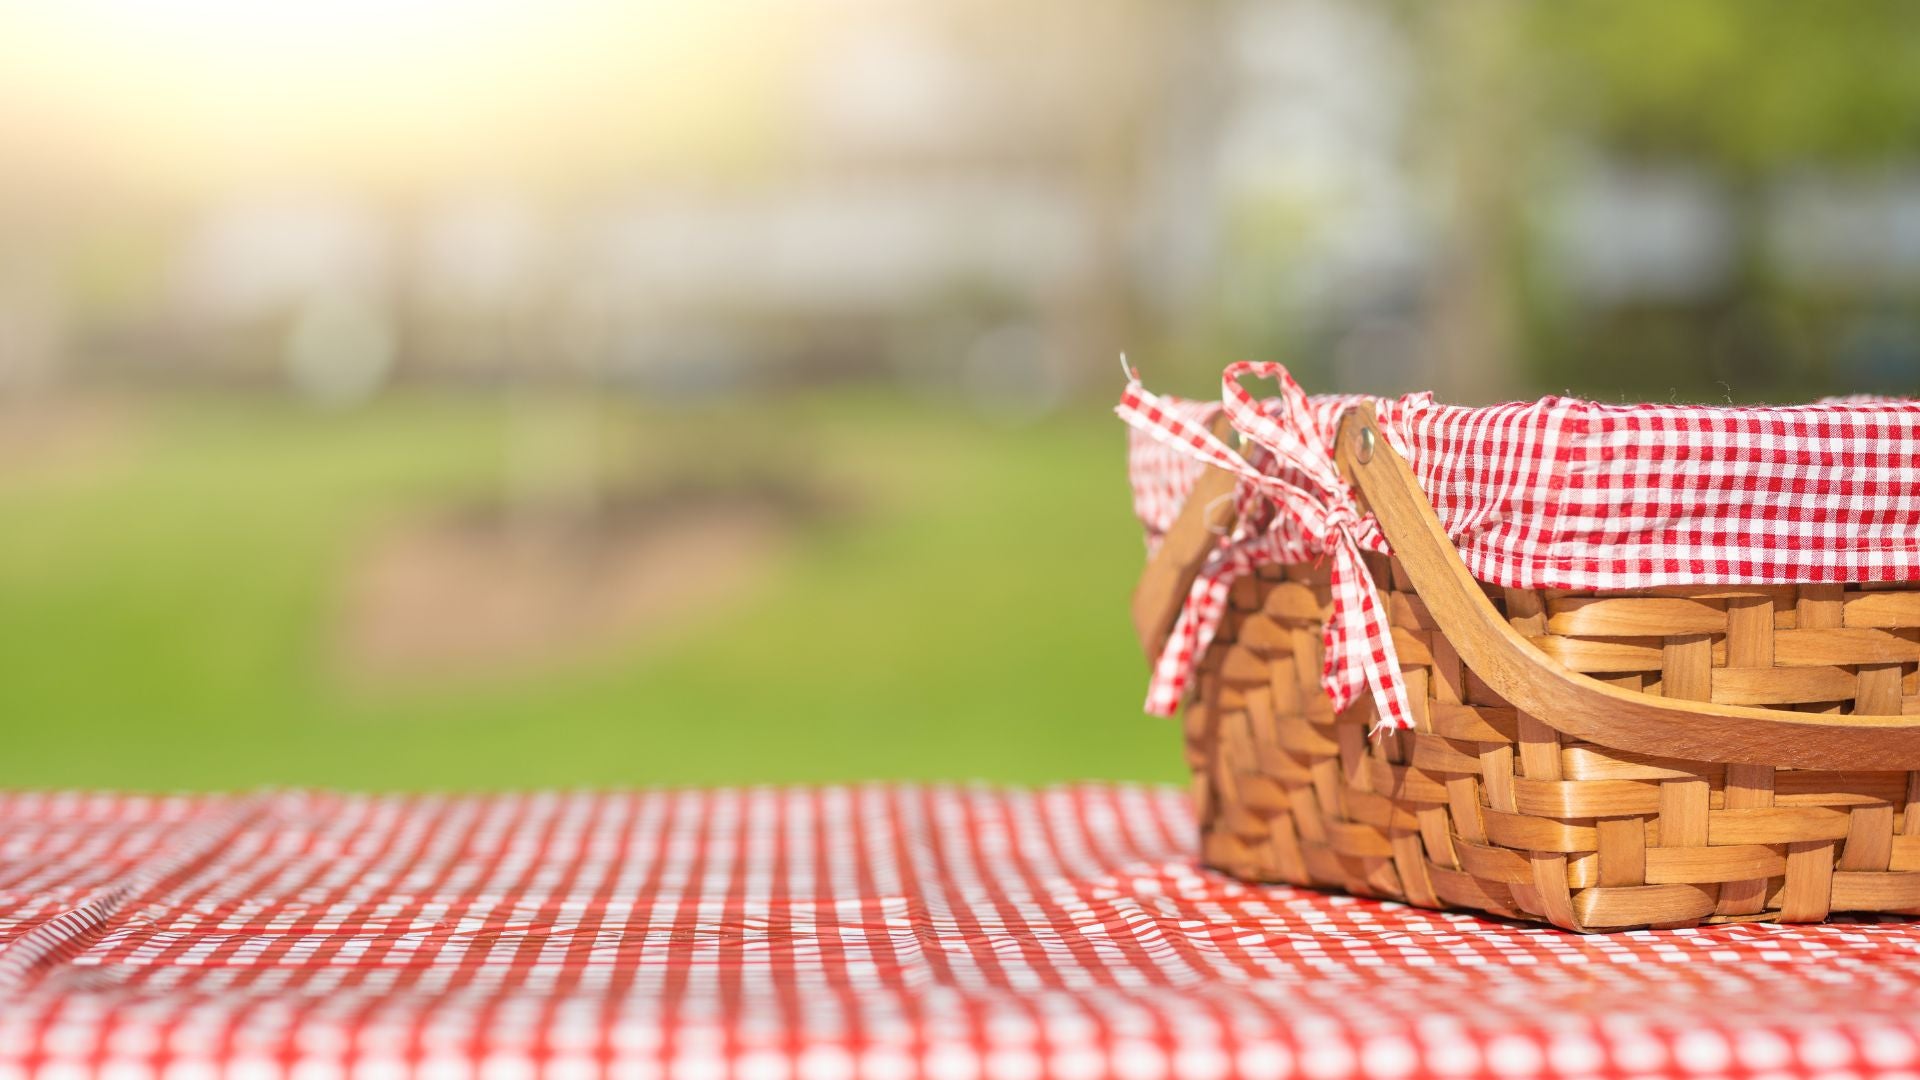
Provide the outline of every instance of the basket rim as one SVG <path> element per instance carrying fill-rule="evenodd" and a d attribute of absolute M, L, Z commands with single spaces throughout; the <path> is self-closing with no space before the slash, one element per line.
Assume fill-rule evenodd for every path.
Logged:
<path fill-rule="evenodd" d="M 1337 461 L 1372 512 L 1419 596 L 1460 656 L 1502 697 L 1559 732 L 1625 750 L 1704 761 L 1845 770 L 1867 759 L 1884 769 L 1920 769 L 1920 716 L 1831 715 L 1650 696 L 1615 687 L 1561 665 L 1520 634 L 1495 607 L 1453 546 L 1407 463 L 1378 434 L 1378 421 L 1371 406 L 1363 405 L 1346 413 L 1336 445 Z M 1371 432 L 1375 446 L 1363 461 L 1358 447 Z"/>

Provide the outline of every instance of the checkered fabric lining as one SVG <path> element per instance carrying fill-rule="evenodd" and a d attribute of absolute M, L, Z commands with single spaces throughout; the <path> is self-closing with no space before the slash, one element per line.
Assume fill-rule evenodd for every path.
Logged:
<path fill-rule="evenodd" d="M 1894 921 L 1805 926 L 1752 924 L 1586 937 L 1289 888 L 1249 886 L 1194 869 L 1186 800 L 1170 788 L 1081 784 L 1037 791 L 897 786 L 485 797 L 372 797 L 293 792 L 234 798 L 159 799 L 78 795 L 0 797 L 0 1075 L 213 1078 L 625 1076 L 650 1080 L 1135 1080 L 1448 1076 L 1911 1076 L 1920 1061 L 1920 926 Z"/>
<path fill-rule="evenodd" d="M 1469 569 L 1483 581 L 1511 588 L 1628 589 L 1684 584 L 1893 582 L 1920 579 L 1920 402 L 1860 397 L 1782 408 L 1604 404 L 1560 397 L 1479 408 L 1439 405 L 1426 393 L 1399 398 L 1305 397 L 1280 365 L 1242 363 L 1225 369 L 1221 402 L 1198 402 L 1152 396 L 1133 377 L 1116 412 L 1133 427 L 1128 462 L 1136 509 L 1152 549 L 1176 517 L 1196 477 L 1225 450 L 1205 429 L 1223 411 L 1252 450 L 1251 462 L 1259 472 L 1287 477 L 1289 457 L 1310 454 L 1328 469 L 1338 418 L 1359 401 L 1374 401 L 1388 440 L 1404 455 Z M 1184 698 L 1193 665 L 1212 641 L 1232 580 L 1264 562 L 1296 562 L 1337 550 L 1336 540 L 1296 526 L 1284 503 L 1301 504 L 1301 494 L 1248 479 L 1240 498 L 1262 493 L 1282 510 L 1244 518 L 1205 563 L 1155 669 L 1145 708 L 1170 716 Z M 1351 669 L 1363 667 L 1384 724 L 1406 726 L 1396 698 L 1397 666 L 1377 645 L 1392 640 L 1336 588 L 1328 632 L 1326 687 L 1340 708 L 1361 684 Z M 1353 506 L 1352 494 L 1340 485 L 1312 492 L 1305 501 L 1316 514 Z M 1254 406 L 1237 379 L 1248 374 L 1278 379 L 1281 397 Z M 1365 519 L 1350 535 L 1365 550 L 1388 551 L 1384 541 Z M 1275 426 L 1291 436 L 1286 453 L 1271 452 Z"/>

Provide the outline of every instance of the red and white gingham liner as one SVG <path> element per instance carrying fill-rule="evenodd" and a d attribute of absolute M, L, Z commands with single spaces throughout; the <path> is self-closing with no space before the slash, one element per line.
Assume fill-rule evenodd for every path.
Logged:
<path fill-rule="evenodd" d="M 1241 512 L 1234 532 L 1202 569 L 1168 643 L 1156 672 L 1150 711 L 1171 714 L 1184 690 L 1188 673 L 1217 626 L 1230 582 L 1262 563 L 1331 556 L 1332 612 L 1326 623 L 1323 682 L 1336 710 L 1342 710 L 1370 688 L 1381 726 L 1411 727 L 1412 714 L 1379 594 L 1361 558 L 1362 548 L 1385 549 L 1376 524 L 1361 516 L 1328 451 L 1333 435 L 1324 428 L 1352 402 L 1322 399 L 1318 408 L 1278 364 L 1241 363 L 1230 366 L 1223 377 L 1223 411 L 1247 444 L 1260 452 L 1256 461 L 1235 452 L 1206 428 L 1144 390 L 1132 376 L 1116 412 L 1133 427 L 1182 455 L 1241 476 Z M 1278 380 L 1282 396 L 1266 404 L 1257 403 L 1236 380 L 1247 373 Z M 1198 639 L 1202 619 L 1208 620 L 1204 641 Z M 1157 477 L 1150 486 L 1161 490 L 1169 485 Z"/>
<path fill-rule="evenodd" d="M 1240 363 L 1225 369 L 1221 402 L 1191 402 L 1152 396 L 1132 376 L 1116 412 L 1133 427 L 1128 458 L 1136 508 L 1152 547 L 1173 522 L 1202 467 L 1227 466 L 1247 477 L 1238 495 L 1247 512 L 1204 564 L 1153 674 L 1145 709 L 1168 716 L 1184 699 L 1192 666 L 1212 641 L 1231 581 L 1265 562 L 1295 562 L 1333 555 L 1334 592 L 1324 682 L 1338 709 L 1368 685 L 1385 726 L 1407 725 L 1397 663 L 1358 549 L 1388 551 L 1371 518 L 1356 515 L 1352 494 L 1332 471 L 1332 445 L 1339 418 L 1358 401 L 1374 401 L 1388 440 L 1405 456 L 1469 569 L 1483 581 L 1512 588 L 1629 589 L 1678 584 L 1888 582 L 1920 580 L 1920 402 L 1860 397 L 1784 408 L 1605 404 L 1559 397 L 1480 408 L 1437 405 L 1427 393 L 1392 399 L 1305 396 L 1280 365 Z M 1251 468 L 1206 431 L 1222 411 L 1250 448 Z M 1237 381 L 1248 374 L 1279 379 L 1283 393 L 1274 401 L 1255 403 Z"/>
<path fill-rule="evenodd" d="M 1078 785 L 1037 791 L 872 785 L 863 787 L 467 797 L 271 793 L 244 798 L 0 795 L 0 1076 L 145 1078 L 626 1077 L 654 1080 L 1190 1080 L 1443 1076 L 1914 1076 L 1920 1060 L 1920 925 L 1892 921 L 1793 927 L 1756 924 L 1586 937 L 1289 888 L 1248 886 L 1192 868 L 1193 823 L 1180 792 L 1135 785 Z"/>

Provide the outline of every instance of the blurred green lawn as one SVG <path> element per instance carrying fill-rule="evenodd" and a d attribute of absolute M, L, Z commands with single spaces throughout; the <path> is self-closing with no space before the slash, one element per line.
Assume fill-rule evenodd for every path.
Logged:
<path fill-rule="evenodd" d="M 739 460 L 795 461 L 854 508 L 806 527 L 768 585 L 748 600 L 701 613 L 682 633 L 616 646 L 531 673 L 372 686 L 338 678 L 332 654 L 342 575 L 366 536 L 398 516 L 498 493 L 509 414 L 497 398 L 397 396 L 342 414 L 262 398 L 172 399 L 142 403 L 121 445 L 80 463 L 0 472 L 0 706 L 6 717 L 0 785 L 182 789 L 284 784 L 387 788 L 490 788 L 902 778 L 974 778 L 1018 782 L 1087 777 L 1174 779 L 1180 770 L 1176 724 L 1139 715 L 1145 670 L 1127 629 L 1126 598 L 1142 558 L 1126 492 L 1121 425 L 1097 409 L 1018 428 L 902 399 L 824 397 L 657 416 L 611 407 L 633 460 L 683 466 L 703 444 Z"/>

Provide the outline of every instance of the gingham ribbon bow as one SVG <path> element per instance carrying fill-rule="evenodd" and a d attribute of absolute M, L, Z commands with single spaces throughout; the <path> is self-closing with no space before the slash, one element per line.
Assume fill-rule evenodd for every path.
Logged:
<path fill-rule="evenodd" d="M 1137 373 L 1129 369 L 1129 381 L 1116 412 L 1124 421 L 1162 443 L 1208 465 L 1229 470 L 1241 478 L 1240 503 L 1243 509 L 1261 493 L 1271 498 L 1277 512 L 1267 527 L 1270 534 L 1291 522 L 1312 556 L 1331 555 L 1331 612 L 1323 627 L 1324 662 L 1321 682 L 1336 710 L 1343 710 L 1369 690 L 1378 709 L 1378 728 L 1411 728 L 1412 715 L 1392 638 L 1373 578 L 1361 557 L 1363 538 L 1371 547 L 1385 548 L 1375 521 L 1361 517 L 1351 491 L 1334 463 L 1330 447 L 1319 439 L 1306 395 L 1281 364 L 1240 362 L 1227 366 L 1222 377 L 1222 406 L 1231 425 L 1247 440 L 1271 454 L 1271 469 L 1258 469 L 1199 424 L 1188 421 L 1141 385 Z M 1242 573 L 1252 567 L 1251 550 L 1271 540 L 1250 531 L 1243 511 L 1235 534 L 1224 543 L 1225 552 Z M 1248 374 L 1277 380 L 1282 392 L 1269 413 L 1237 381 Z M 1186 651 L 1177 661 L 1163 655 L 1160 666 L 1190 664 L 1195 643 L 1176 634 L 1166 649 Z M 1207 582 L 1197 582 L 1189 606 L 1201 598 Z"/>

